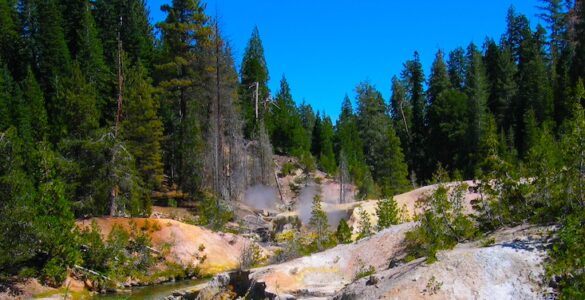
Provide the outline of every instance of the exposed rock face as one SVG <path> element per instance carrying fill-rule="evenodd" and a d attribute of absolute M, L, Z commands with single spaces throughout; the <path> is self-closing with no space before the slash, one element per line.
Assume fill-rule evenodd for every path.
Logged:
<path fill-rule="evenodd" d="M 547 291 L 543 286 L 544 273 L 543 262 L 545 257 L 546 239 L 537 232 L 549 229 L 543 228 L 520 227 L 501 231 L 495 234 L 496 243 L 492 246 L 482 248 L 478 243 L 463 244 L 450 251 L 442 251 L 438 253 L 438 261 L 430 265 L 426 263 L 424 259 L 419 259 L 403 265 L 377 273 L 378 282 L 373 285 L 368 285 L 369 278 L 361 279 L 347 286 L 333 298 L 339 300 L 362 299 L 543 299 Z"/>
<path fill-rule="evenodd" d="M 266 284 L 266 290 L 272 293 L 280 295 L 293 295 L 299 299 L 314 297 L 330 297 L 353 280 L 355 273 L 362 267 L 371 265 L 379 271 L 387 268 L 391 259 L 402 253 L 404 233 L 413 228 L 415 223 L 406 223 L 384 230 L 376 235 L 353 244 L 341 245 L 323 252 L 300 258 L 282 264 L 269 266 L 254 270 L 250 277 L 255 280 Z"/>

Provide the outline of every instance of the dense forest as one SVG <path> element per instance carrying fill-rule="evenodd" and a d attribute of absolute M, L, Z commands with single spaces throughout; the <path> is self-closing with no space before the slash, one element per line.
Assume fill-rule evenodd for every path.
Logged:
<path fill-rule="evenodd" d="M 152 26 L 144 0 L 0 0 L 0 274 L 12 275 L 29 268 L 48 282 L 61 282 L 68 266 L 84 264 L 74 220 L 94 216 L 148 216 L 156 195 L 168 193 L 183 195 L 178 201 L 196 201 L 207 214 L 203 226 L 219 222 L 232 202 L 241 200 L 247 188 L 258 185 L 275 185 L 273 154 L 295 156 L 306 170 L 318 169 L 343 182 L 356 184 L 361 199 L 387 198 L 423 184 L 449 180 L 477 179 L 485 196 L 477 230 L 489 231 L 500 227 L 528 222 L 562 225 L 551 253 L 550 274 L 555 275 L 566 298 L 581 297 L 585 294 L 585 126 L 585 1 L 542 0 L 542 25 L 531 25 L 527 17 L 509 8 L 506 31 L 499 39 L 487 38 L 484 43 L 438 52 L 427 77 L 417 53 L 403 64 L 403 72 L 391 78 L 391 99 L 384 99 L 378 88 L 367 82 L 357 83 L 354 100 L 340 94 L 341 114 L 336 118 L 314 111 L 309 104 L 295 102 L 287 78 L 281 77 L 279 91 L 270 91 L 268 67 L 259 30 L 254 28 L 238 71 L 230 46 L 224 39 L 219 22 L 205 14 L 205 4 L 197 0 L 175 0 L 161 7 L 167 18 Z M 466 225 L 451 230 L 468 232 Z"/>

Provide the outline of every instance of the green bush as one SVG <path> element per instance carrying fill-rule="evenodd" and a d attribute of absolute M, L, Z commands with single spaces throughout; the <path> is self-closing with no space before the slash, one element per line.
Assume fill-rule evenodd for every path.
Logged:
<path fill-rule="evenodd" d="M 436 261 L 436 255 L 437 251 L 445 249 L 451 249 L 459 242 L 473 238 L 477 231 L 474 224 L 463 212 L 462 203 L 467 189 L 467 185 L 463 184 L 457 186 L 452 189 L 440 184 L 431 196 L 424 201 L 424 212 L 416 217 L 420 224 L 412 230 L 406 233 L 405 239 L 407 248 L 408 255 L 407 260 L 411 260 L 420 257 L 427 257 L 429 263 Z"/>
<path fill-rule="evenodd" d="M 293 174 L 297 167 L 293 163 L 289 162 L 287 162 L 283 164 L 281 171 L 281 176 L 283 177 L 288 176 Z"/>
<path fill-rule="evenodd" d="M 335 232 L 336 236 L 338 242 L 344 244 L 348 244 L 352 242 L 352 229 L 347 223 L 345 219 L 341 219 L 338 225 L 336 233 Z"/>
<path fill-rule="evenodd" d="M 360 279 L 365 277 L 370 276 L 376 273 L 376 269 L 372 265 L 366 266 L 365 265 L 365 264 L 361 258 L 358 258 L 357 265 L 358 265 L 358 269 L 356 271 L 354 275 L 354 279 L 352 280 L 356 281 Z"/>

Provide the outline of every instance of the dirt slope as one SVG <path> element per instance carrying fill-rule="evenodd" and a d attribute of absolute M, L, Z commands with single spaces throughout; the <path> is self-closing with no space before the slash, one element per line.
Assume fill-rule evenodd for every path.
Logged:
<path fill-rule="evenodd" d="M 437 187 L 437 185 L 429 185 L 395 196 L 394 198 L 397 203 L 399 208 L 406 214 L 403 216 L 410 220 L 417 214 L 422 212 L 421 208 L 417 206 L 417 201 L 432 194 Z M 377 200 L 369 200 L 365 201 L 357 202 L 339 206 L 362 207 L 369 214 L 372 224 L 377 224 L 377 217 L 376 212 Z M 464 209 L 467 214 L 470 214 L 474 212 L 471 202 L 479 198 L 479 194 L 475 192 L 473 188 L 477 185 L 472 181 L 464 181 L 470 187 L 465 196 L 465 200 L 463 204 Z M 354 209 L 352 214 L 349 219 L 348 223 L 354 228 L 354 234 L 359 230 L 359 225 L 360 217 L 357 209 Z M 453 186 L 460 183 L 458 182 L 452 182 L 445 185 L 449 186 Z"/>
<path fill-rule="evenodd" d="M 231 234 L 214 232 L 204 228 L 179 222 L 174 220 L 166 219 L 152 219 L 136 218 L 132 219 L 124 218 L 94 218 L 89 220 L 79 221 L 77 226 L 89 226 L 93 220 L 98 224 L 104 236 L 108 235 L 114 225 L 119 225 L 129 231 L 131 227 L 130 222 L 135 222 L 138 228 L 143 227 L 147 221 L 151 229 L 149 233 L 155 249 L 160 249 L 166 246 L 171 246 L 167 259 L 179 263 L 184 266 L 192 265 L 195 266 L 200 262 L 196 258 L 206 254 L 207 258 L 200 266 L 204 274 L 211 274 L 233 269 L 237 267 L 242 250 L 250 241 L 244 238 Z M 202 251 L 199 250 L 200 245 L 204 245 L 205 249 Z"/>

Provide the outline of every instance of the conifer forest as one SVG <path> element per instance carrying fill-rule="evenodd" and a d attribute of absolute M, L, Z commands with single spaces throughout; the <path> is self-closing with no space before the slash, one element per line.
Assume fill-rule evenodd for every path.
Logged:
<path fill-rule="evenodd" d="M 261 28 L 253 28 L 240 62 L 236 60 L 221 22 L 207 12 L 204 0 L 175 0 L 151 9 L 144 0 L 0 0 L 0 298 L 99 299 L 105 295 L 121 295 L 121 299 L 324 299 L 585 299 L 585 0 L 533 0 L 540 14 L 534 21 L 512 7 L 507 11 L 505 34 L 451 49 L 438 49 L 431 66 L 423 66 L 418 51 L 402 64 L 402 72 L 388 75 L 388 98 L 368 79 L 346 88 L 354 93 L 336 96 L 342 113 L 333 117 L 292 96 L 294 87 L 282 74 L 269 74 Z M 477 284 L 489 285 L 488 279 L 460 280 L 463 290 L 450 281 L 448 259 L 461 259 L 463 265 L 471 265 L 457 251 L 478 251 L 495 260 L 488 271 L 514 286 L 508 290 L 494 284 L 495 294 L 483 294 Z M 205 288 L 155 295 L 136 294 L 136 286 L 160 287 L 163 282 L 206 282 Z M 398 294 L 399 278 L 410 265 L 424 280 L 406 282 L 403 290 L 422 283 L 415 294 Z M 497 269 L 509 261 L 529 268 L 525 273 Z M 161 10 L 165 19 L 152 23 L 150 10 Z M 270 77 L 281 79 L 278 90 L 269 89 Z M 303 257 L 315 257 L 328 265 L 311 265 Z M 329 264 L 338 265 L 329 277 L 323 277 Z M 288 264 L 305 277 L 281 269 Z M 539 263 L 531 265 L 528 257 L 538 254 Z M 511 247 L 530 254 L 514 256 Z M 420 263 L 435 271 L 426 274 Z M 509 231 L 520 232 L 507 241 Z"/>

